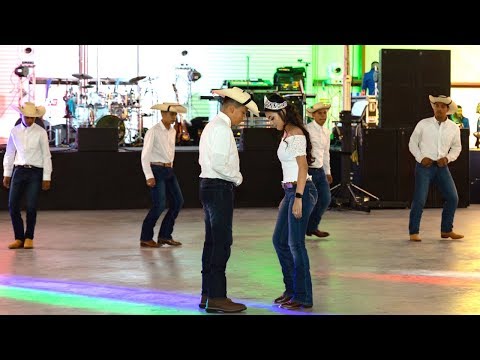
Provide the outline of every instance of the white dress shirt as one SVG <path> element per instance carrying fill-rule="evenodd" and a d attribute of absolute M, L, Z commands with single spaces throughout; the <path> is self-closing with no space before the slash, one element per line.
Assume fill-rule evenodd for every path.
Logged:
<path fill-rule="evenodd" d="M 306 125 L 306 128 L 309 133 L 310 139 L 312 146 L 312 155 L 315 159 L 313 163 L 309 167 L 316 168 L 324 167 L 325 174 L 329 175 L 331 174 L 330 161 L 330 137 L 331 131 L 325 126 L 319 125 L 315 120 Z"/>
<path fill-rule="evenodd" d="M 303 135 L 293 135 L 285 138 L 281 140 L 277 152 L 277 156 L 281 162 L 283 174 L 283 182 L 294 182 L 298 180 L 298 176 L 299 168 L 295 157 L 302 156 L 306 156 L 306 137 Z M 307 174 L 307 180 L 311 179 L 311 176 Z"/>
<path fill-rule="evenodd" d="M 141 155 L 141 162 L 143 171 L 146 179 L 154 178 L 150 163 L 155 162 L 172 163 L 172 168 L 175 154 L 175 146 L 176 130 L 172 125 L 168 130 L 164 125 L 162 121 L 159 122 L 148 130 L 147 131 L 144 138 L 143 147 Z"/>
<path fill-rule="evenodd" d="M 40 126 L 34 123 L 29 128 L 20 123 L 12 129 L 9 137 L 3 162 L 4 176 L 11 177 L 15 165 L 31 165 L 39 168 L 43 168 L 43 181 L 51 181 L 52 163 L 47 132 Z"/>
<path fill-rule="evenodd" d="M 461 146 L 460 129 L 454 122 L 448 119 L 440 124 L 434 117 L 421 119 L 417 124 L 410 138 L 409 145 L 409 150 L 415 158 L 418 163 L 421 163 L 422 159 L 427 157 L 435 161 L 446 156 L 449 162 L 455 161 L 461 153 Z"/>
<path fill-rule="evenodd" d="M 219 112 L 205 127 L 201 134 L 199 146 L 199 163 L 201 167 L 200 178 L 217 178 L 232 182 L 237 186 L 241 184 L 243 180 L 243 176 L 240 172 L 239 159 L 238 151 L 231 127 L 231 120 L 225 113 Z"/>

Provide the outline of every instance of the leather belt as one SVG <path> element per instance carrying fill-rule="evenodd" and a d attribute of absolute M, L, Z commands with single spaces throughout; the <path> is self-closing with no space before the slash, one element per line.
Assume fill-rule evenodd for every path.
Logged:
<path fill-rule="evenodd" d="M 168 163 L 156 162 L 151 162 L 151 165 L 156 166 L 168 167 L 170 168 L 172 167 L 172 163 Z"/>
<path fill-rule="evenodd" d="M 281 184 L 283 189 L 290 189 L 294 188 L 297 184 L 297 181 L 292 181 L 294 182 L 282 182 Z M 307 181 L 307 182 L 311 181 L 310 179 L 305 181 Z"/>
<path fill-rule="evenodd" d="M 30 169 L 41 169 L 41 168 L 31 165 L 15 165 L 15 167 L 20 167 Z"/>

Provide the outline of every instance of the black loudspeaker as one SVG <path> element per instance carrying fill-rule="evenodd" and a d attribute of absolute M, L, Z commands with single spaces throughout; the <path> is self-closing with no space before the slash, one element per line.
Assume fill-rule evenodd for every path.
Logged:
<path fill-rule="evenodd" d="M 396 201 L 398 198 L 397 154 L 397 129 L 386 129 L 374 128 L 364 130 L 363 147 L 361 153 L 360 163 L 361 181 L 361 187 L 367 191 L 380 198 L 380 201 Z"/>
<path fill-rule="evenodd" d="M 451 81 L 451 58 L 450 50 L 418 50 L 396 49 L 380 49 L 380 79 L 378 84 L 379 94 L 379 127 L 386 128 L 414 128 L 417 122 L 424 118 L 433 116 L 433 111 L 427 95 L 450 95 Z"/>
<path fill-rule="evenodd" d="M 276 151 L 278 147 L 281 136 L 281 132 L 280 132 L 274 128 L 244 128 L 242 131 L 240 143 L 241 145 L 240 147 L 242 151 L 259 150 Z"/>
<path fill-rule="evenodd" d="M 398 191 L 397 195 L 399 201 L 405 201 L 410 206 L 413 197 L 414 187 L 414 174 L 416 161 L 409 149 L 409 143 L 413 128 L 402 128 L 397 130 L 397 151 L 396 155 L 397 159 L 397 181 Z"/>
<path fill-rule="evenodd" d="M 469 138 L 469 129 L 461 129 L 461 138 L 462 150 L 458 158 L 448 166 L 450 170 L 456 186 L 459 199 L 458 208 L 464 208 L 470 206 L 470 191 L 469 168 L 470 161 Z M 437 203 L 438 208 L 443 206 L 443 200 L 440 195 L 441 202 Z"/>
<path fill-rule="evenodd" d="M 476 148 L 469 150 L 470 160 L 470 168 L 469 166 L 470 174 L 469 172 L 470 178 L 470 199 L 471 203 L 476 204 L 480 204 L 480 150 Z"/>
<path fill-rule="evenodd" d="M 118 151 L 118 141 L 119 137 L 118 132 L 118 128 L 113 128 L 107 127 L 103 128 L 83 127 L 79 127 L 77 133 L 77 147 L 78 151 Z"/>

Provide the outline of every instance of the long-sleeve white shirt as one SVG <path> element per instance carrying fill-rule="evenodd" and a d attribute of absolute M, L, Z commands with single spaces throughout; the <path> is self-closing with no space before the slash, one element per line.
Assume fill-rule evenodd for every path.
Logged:
<path fill-rule="evenodd" d="M 4 176 L 11 177 L 15 165 L 31 165 L 39 168 L 43 168 L 43 181 L 51 181 L 52 163 L 47 132 L 40 126 L 34 123 L 29 128 L 20 123 L 12 129 L 9 137 L 3 162 Z"/>
<path fill-rule="evenodd" d="M 238 151 L 231 127 L 231 120 L 226 114 L 219 112 L 205 127 L 200 138 L 199 149 L 199 163 L 201 167 L 200 178 L 217 178 L 232 182 L 237 186 L 241 184 L 243 180 L 243 176 L 240 172 L 239 159 Z"/>
<path fill-rule="evenodd" d="M 435 161 L 446 156 L 449 162 L 455 161 L 461 153 L 461 146 L 460 129 L 454 122 L 448 119 L 440 124 L 434 117 L 421 119 L 417 124 L 410 138 L 409 145 L 409 150 L 415 158 L 418 163 L 421 163 L 422 159 L 426 157 Z"/>
<path fill-rule="evenodd" d="M 316 168 L 324 167 L 325 174 L 329 175 L 331 174 L 330 161 L 330 137 L 331 131 L 325 126 L 319 125 L 315 120 L 306 125 L 306 128 L 309 133 L 310 139 L 312 146 L 312 155 L 315 159 L 313 163 L 309 167 Z"/>
<path fill-rule="evenodd" d="M 151 167 L 151 163 L 153 162 L 172 163 L 172 167 L 175 154 L 175 146 L 176 130 L 172 125 L 168 130 L 164 125 L 162 121 L 161 121 L 149 129 L 145 134 L 141 156 L 141 162 L 143 171 L 146 179 L 154 178 L 154 177 Z"/>

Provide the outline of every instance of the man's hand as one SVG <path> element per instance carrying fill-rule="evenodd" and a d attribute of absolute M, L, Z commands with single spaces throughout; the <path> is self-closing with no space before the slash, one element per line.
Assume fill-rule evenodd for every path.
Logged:
<path fill-rule="evenodd" d="M 150 178 L 148 179 L 147 179 L 146 183 L 148 187 L 154 187 L 156 184 L 155 178 Z"/>
<path fill-rule="evenodd" d="M 448 161 L 447 157 L 443 157 L 443 158 L 438 159 L 437 162 L 438 167 L 443 167 L 447 166 L 448 162 Z"/>
<path fill-rule="evenodd" d="M 328 184 L 332 184 L 333 180 L 333 179 L 332 175 L 328 174 L 326 176 Z"/>
<path fill-rule="evenodd" d="M 50 189 L 51 185 L 51 181 L 47 180 L 43 180 L 42 183 L 42 190 L 46 190 L 45 191 Z"/>
<path fill-rule="evenodd" d="M 422 159 L 421 164 L 422 165 L 425 167 L 430 167 L 432 165 L 433 161 L 432 159 L 426 157 Z"/>
<path fill-rule="evenodd" d="M 10 183 L 11 177 L 4 176 L 3 181 L 3 186 L 7 188 L 8 190 L 10 186 Z"/>

